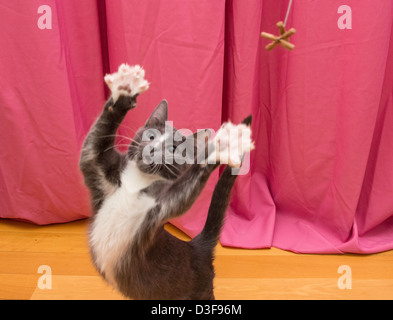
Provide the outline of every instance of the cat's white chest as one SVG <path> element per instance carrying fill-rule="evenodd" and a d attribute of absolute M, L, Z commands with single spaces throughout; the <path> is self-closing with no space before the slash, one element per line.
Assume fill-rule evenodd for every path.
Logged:
<path fill-rule="evenodd" d="M 117 262 L 122 257 L 145 218 L 147 213 L 155 204 L 155 199 L 140 193 L 139 191 L 145 188 L 158 179 L 158 177 L 145 174 L 138 169 L 135 162 L 130 161 L 121 175 L 121 187 L 117 188 L 111 195 L 106 198 L 101 208 L 98 212 L 93 223 L 90 235 L 90 245 L 94 254 L 96 266 L 104 273 L 108 282 L 114 284 L 114 276 L 113 272 Z"/>

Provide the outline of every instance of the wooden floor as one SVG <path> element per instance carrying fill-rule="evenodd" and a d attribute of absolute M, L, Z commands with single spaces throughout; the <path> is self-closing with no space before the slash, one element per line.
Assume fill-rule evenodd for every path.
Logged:
<path fill-rule="evenodd" d="M 393 299 L 393 251 L 370 255 L 314 255 L 296 254 L 276 249 L 246 250 L 242 249 L 224 248 L 218 245 L 216 253 L 215 268 L 216 268 L 215 293 L 217 299 Z M 87 221 L 79 221 L 71 223 L 46 226 L 36 226 L 30 224 L 0 219 L 0 299 L 124 299 L 103 281 L 93 267 L 90 260 L 86 237 Z M 50 266 L 52 289 L 44 288 L 49 284 L 39 277 L 49 275 L 44 271 L 38 272 L 39 266 Z M 166 229 L 184 240 L 189 238 L 169 224 Z M 351 278 L 347 269 L 343 274 L 338 273 L 338 268 L 343 265 L 349 266 L 351 270 Z M 351 289 L 339 289 L 338 282 L 348 285 L 351 279 Z M 347 278 L 347 282 L 338 280 L 343 276 Z"/>

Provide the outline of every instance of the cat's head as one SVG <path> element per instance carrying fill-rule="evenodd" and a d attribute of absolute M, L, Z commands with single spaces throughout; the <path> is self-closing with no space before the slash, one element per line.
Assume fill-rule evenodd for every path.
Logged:
<path fill-rule="evenodd" d="M 193 134 L 183 135 L 182 132 L 170 125 L 167 120 L 168 112 L 168 105 L 166 100 L 162 100 L 152 113 L 145 125 L 137 131 L 133 141 L 130 145 L 128 152 L 129 157 L 136 161 L 138 168 L 143 172 L 150 174 L 156 174 L 166 179 L 175 179 L 185 171 L 190 165 L 194 163 L 197 152 L 204 148 L 210 135 L 209 130 L 203 130 Z"/>

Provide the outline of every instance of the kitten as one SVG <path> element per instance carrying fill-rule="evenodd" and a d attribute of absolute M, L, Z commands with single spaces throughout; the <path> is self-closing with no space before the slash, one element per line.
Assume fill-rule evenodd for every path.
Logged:
<path fill-rule="evenodd" d="M 84 176 L 86 186 L 90 190 L 93 213 L 90 226 L 89 243 L 93 262 L 104 279 L 127 297 L 134 299 L 214 299 L 213 286 L 214 270 L 213 265 L 214 253 L 236 175 L 232 175 L 232 168 L 228 165 L 223 172 L 214 190 L 205 226 L 200 234 L 188 242 L 182 241 L 168 233 L 163 227 L 166 222 L 185 213 L 192 205 L 202 190 L 210 175 L 220 164 L 210 159 L 223 161 L 223 155 L 228 158 L 229 142 L 222 138 L 225 131 L 236 129 L 238 134 L 247 136 L 239 157 L 253 148 L 250 136 L 251 117 L 246 118 L 245 124 L 230 127 L 223 125 L 214 139 L 210 139 L 207 131 L 186 137 L 174 128 L 166 125 L 168 104 L 164 99 L 155 109 L 144 126 L 140 128 L 124 154 L 117 151 L 114 144 L 117 130 L 128 111 L 136 107 L 136 96 L 148 88 L 143 71 L 139 66 L 131 67 L 123 64 L 117 73 L 105 76 L 105 80 L 113 94 L 106 103 L 102 113 L 90 130 L 84 142 L 80 160 L 80 168 Z M 184 141 L 192 141 L 195 148 L 202 145 L 207 154 L 203 154 L 204 161 L 191 164 L 187 162 L 181 164 L 172 161 L 176 150 Z M 152 152 L 146 154 L 146 148 L 151 145 L 160 146 L 163 151 L 161 164 L 151 163 Z M 168 131 L 182 138 L 171 141 L 167 140 Z M 239 166 L 237 162 L 229 161 L 232 166 Z"/>

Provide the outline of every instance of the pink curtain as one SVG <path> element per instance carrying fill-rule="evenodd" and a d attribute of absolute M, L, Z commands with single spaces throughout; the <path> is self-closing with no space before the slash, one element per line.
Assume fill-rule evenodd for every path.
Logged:
<path fill-rule="evenodd" d="M 139 98 L 138 108 L 128 115 L 119 133 L 131 136 L 162 98 L 169 101 L 169 117 L 177 128 L 217 128 L 227 119 L 238 122 L 248 114 L 253 113 L 253 131 L 257 149 L 250 154 L 250 173 L 238 177 L 221 239 L 224 245 L 250 248 L 277 247 L 298 252 L 321 253 L 372 253 L 393 248 L 393 55 L 393 5 L 392 1 L 349 0 L 344 3 L 352 9 L 352 29 L 339 29 L 341 1 L 323 0 L 294 0 L 287 27 L 296 27 L 297 33 L 290 39 L 297 47 L 290 52 L 279 47 L 268 53 L 263 47 L 269 42 L 259 37 L 261 31 L 278 33 L 274 23 L 285 18 L 288 1 L 251 0 L 203 1 L 160 0 L 132 1 L 46 1 L 52 12 L 52 29 L 41 30 L 37 25 L 39 3 L 35 1 L 1 1 L 2 23 L 0 30 L 1 111 L 0 124 L 2 129 L 0 155 L 0 217 L 26 220 L 40 224 L 71 221 L 90 215 L 88 199 L 78 168 L 80 146 L 89 127 L 101 110 L 107 94 L 102 78 L 105 72 L 113 72 L 121 62 L 143 65 L 152 87 Z M 172 222 L 193 237 L 203 226 L 212 191 L 217 178 L 217 172 L 189 213 Z"/>
<path fill-rule="evenodd" d="M 52 29 L 40 29 L 37 22 L 45 12 L 38 13 L 38 8 L 44 4 L 39 1 L 30 1 L 18 0 L 12 1 L 0 0 L 1 17 L 0 38 L 0 125 L 1 129 L 0 142 L 0 217 L 25 220 L 41 224 L 64 222 L 82 218 L 89 215 L 88 197 L 87 192 L 81 184 L 82 178 L 78 170 L 79 151 L 83 137 L 104 99 L 104 91 L 98 13 L 95 1 L 44 1 L 50 9 Z M 46 26 L 50 21 L 43 22 Z"/>
<path fill-rule="evenodd" d="M 290 39 L 297 45 L 292 53 L 279 47 L 268 53 L 263 47 L 269 42 L 256 37 L 261 30 L 277 34 L 276 22 L 284 19 L 289 1 L 229 1 L 227 6 L 226 63 L 225 107 L 229 117 L 237 121 L 244 106 L 251 105 L 254 118 L 253 126 L 257 147 L 251 155 L 251 174 L 238 179 L 221 240 L 223 244 L 251 248 L 272 246 L 297 252 L 318 253 L 340 253 L 344 252 L 369 253 L 393 249 L 393 34 L 392 30 L 393 2 L 358 1 L 354 0 L 345 2 L 352 10 L 352 29 L 339 29 L 338 20 L 344 14 L 337 9 L 344 4 L 340 1 L 294 1 L 288 22 L 288 27 L 296 27 L 297 33 Z"/>

